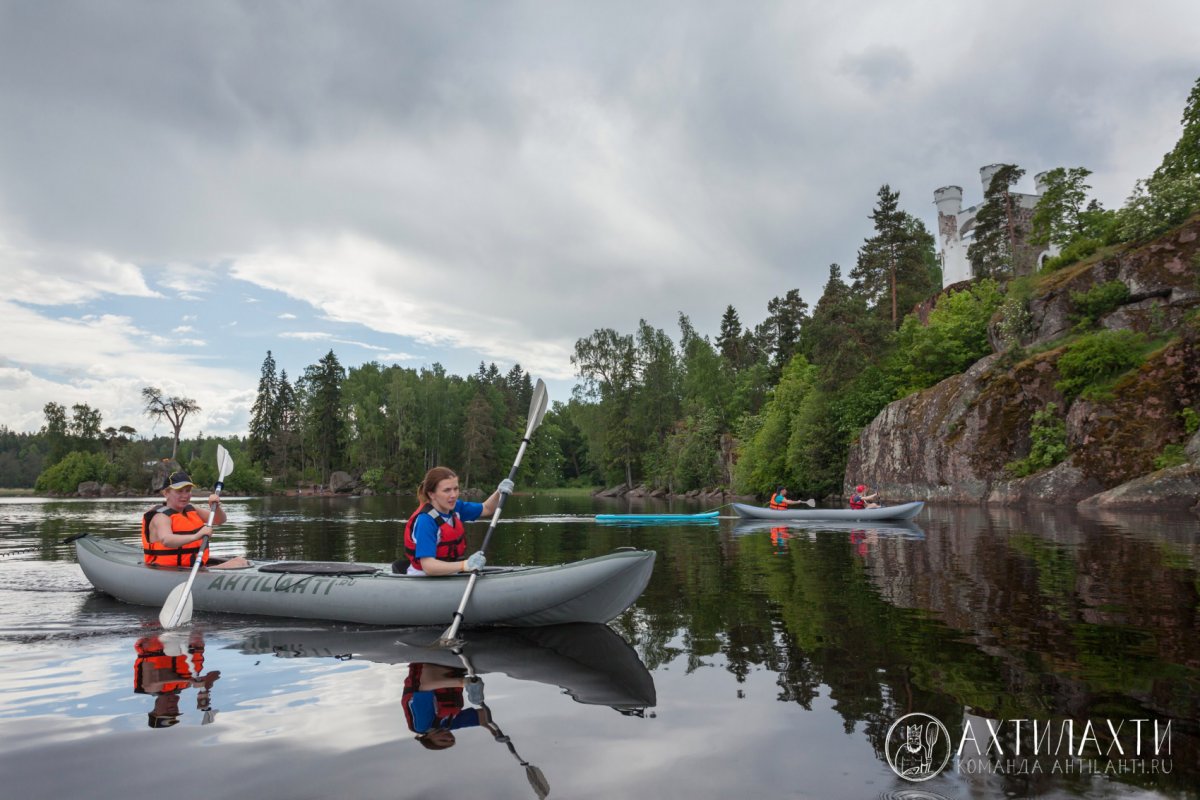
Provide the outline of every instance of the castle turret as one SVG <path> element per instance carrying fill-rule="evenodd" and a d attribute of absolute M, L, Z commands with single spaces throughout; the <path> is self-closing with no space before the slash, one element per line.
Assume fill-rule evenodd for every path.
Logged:
<path fill-rule="evenodd" d="M 944 286 L 970 278 L 970 270 L 966 255 L 966 244 L 962 240 L 959 222 L 962 215 L 962 187 L 952 185 L 939 188 L 934 193 L 934 200 L 938 210 L 938 235 L 941 251 Z"/>
<path fill-rule="evenodd" d="M 1035 187 L 1035 192 L 1039 197 L 1045 193 L 1046 187 L 1046 181 L 1049 171 L 1044 171 L 1034 175 Z"/>
<path fill-rule="evenodd" d="M 980 173 L 983 192 L 986 197 L 992 180 L 996 173 L 1006 165 L 998 163 L 985 166 L 980 168 Z"/>
<path fill-rule="evenodd" d="M 936 189 L 934 193 L 934 201 L 938 208 L 939 215 L 956 215 L 961 211 L 962 205 L 962 187 L 952 185 Z"/>

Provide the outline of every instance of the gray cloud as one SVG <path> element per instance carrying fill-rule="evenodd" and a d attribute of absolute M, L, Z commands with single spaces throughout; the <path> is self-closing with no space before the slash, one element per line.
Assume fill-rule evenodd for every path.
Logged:
<path fill-rule="evenodd" d="M 701 331 L 712 332 L 729 302 L 749 325 L 762 320 L 768 300 L 794 287 L 815 303 L 832 261 L 851 266 L 880 183 L 901 190 L 901 204 L 933 226 L 932 189 L 955 182 L 976 200 L 980 165 L 1012 160 L 1033 173 L 1058 165 L 1086 166 L 1105 205 L 1118 205 L 1176 139 L 1183 101 L 1200 69 L 1192 35 L 1200 13 L 1191 3 L 1011 3 L 1001 6 L 867 3 L 573 3 L 213 2 L 194 4 L 101 1 L 0 3 L 0 258 L 23 277 L 18 301 L 49 306 L 113 295 L 202 299 L 226 273 L 251 284 L 249 297 L 280 291 L 331 319 L 530 367 L 567 379 L 572 342 L 601 326 L 630 332 L 642 317 L 674 334 L 677 312 L 687 312 Z"/>

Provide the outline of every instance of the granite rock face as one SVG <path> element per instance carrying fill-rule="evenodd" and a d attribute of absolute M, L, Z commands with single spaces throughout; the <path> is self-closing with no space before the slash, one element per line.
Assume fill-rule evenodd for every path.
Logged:
<path fill-rule="evenodd" d="M 1192 508 L 1200 498 L 1200 435 L 1187 430 L 1189 414 L 1200 409 L 1200 215 L 1156 241 L 1066 268 L 1045 278 L 1025 308 L 1029 315 L 1020 338 L 1021 351 L 992 353 L 961 374 L 888 405 L 851 445 L 845 483 L 868 483 L 887 500 L 906 498 L 1005 505 L 1086 503 L 1095 506 Z M 1129 289 L 1128 301 L 1098 318 L 1097 328 L 1131 330 L 1167 344 L 1150 353 L 1140 367 L 1121 377 L 1101 399 L 1068 399 L 1054 386 L 1060 378 L 1057 365 L 1078 319 L 1072 296 L 1117 279 Z M 1011 478 L 1004 466 L 1030 455 L 1033 414 L 1052 405 L 1064 423 L 1069 456 L 1055 467 L 1021 479 Z M 1156 471 L 1155 460 L 1167 446 L 1185 444 L 1190 465 Z M 994 320 L 989 338 L 997 349 L 1002 340 Z"/>

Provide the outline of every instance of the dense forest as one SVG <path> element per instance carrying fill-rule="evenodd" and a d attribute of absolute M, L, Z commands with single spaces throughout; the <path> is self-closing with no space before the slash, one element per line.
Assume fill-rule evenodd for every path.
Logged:
<path fill-rule="evenodd" d="M 821 296 L 811 306 L 795 288 L 768 301 L 762 322 L 747 325 L 733 306 L 726 307 L 715 338 L 699 334 L 690 317 L 681 313 L 676 337 L 643 321 L 632 333 L 600 328 L 576 342 L 572 362 L 581 381 L 571 399 L 554 403 L 523 462 L 519 486 L 641 485 L 677 492 L 718 487 L 759 495 L 781 482 L 808 496 L 841 494 L 849 443 L 889 403 L 960 372 L 989 352 L 988 325 L 1019 327 L 1024 304 L 1039 277 L 1125 242 L 1146 241 L 1200 210 L 1200 80 L 1196 81 L 1184 110 L 1182 136 L 1151 176 L 1136 183 L 1124 207 L 1110 211 L 1089 197 L 1088 169 L 1062 166 L 1046 173 L 1045 189 L 1026 228 L 1012 192 L 1025 170 L 1008 163 L 995 172 L 976 217 L 976 229 L 968 254 L 975 279 L 943 290 L 934 239 L 919 219 L 902 209 L 900 194 L 883 184 L 869 212 L 874 231 L 859 247 L 849 271 L 831 263 Z M 518 363 L 506 372 L 488 363 L 467 377 L 448 375 L 440 365 L 418 369 L 369 363 L 346 370 L 332 350 L 293 381 L 266 353 L 246 438 L 179 438 L 194 400 L 162 396 L 153 386 L 143 390 L 147 415 L 168 420 L 176 436 L 144 441 L 132 428 L 101 428 L 101 413 L 84 405 L 46 404 L 46 425 L 37 433 L 16 433 L 0 426 L 0 486 L 69 493 L 84 479 L 146 490 L 149 468 L 169 451 L 202 482 L 215 480 L 215 444 L 227 446 L 239 466 L 226 485 L 245 492 L 327 481 L 333 470 L 345 470 L 373 491 L 409 491 L 432 464 L 454 465 L 467 486 L 490 486 L 505 474 L 519 444 L 532 387 L 531 377 Z M 1059 252 L 1039 265 L 1031 255 L 1048 246 Z M 1103 298 L 1079 298 L 1081 315 Z"/>

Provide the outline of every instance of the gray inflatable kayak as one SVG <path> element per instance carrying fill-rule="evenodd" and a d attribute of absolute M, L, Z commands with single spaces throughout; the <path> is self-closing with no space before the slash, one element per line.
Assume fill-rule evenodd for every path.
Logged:
<path fill-rule="evenodd" d="M 857 521 L 880 520 L 910 520 L 917 516 L 923 507 L 923 500 L 897 505 L 863 509 L 852 509 L 792 508 L 779 510 L 736 503 L 730 504 L 739 517 L 750 519 L 781 520 L 842 520 Z"/>
<path fill-rule="evenodd" d="M 245 569 L 199 569 L 191 591 L 196 610 L 398 626 L 447 625 L 461 600 L 469 578 L 467 574 L 434 578 L 391 574 L 390 566 L 334 562 L 280 562 L 258 562 Z M 603 556 L 555 566 L 488 567 L 480 575 L 464 613 L 466 625 L 540 626 L 576 622 L 604 623 L 616 617 L 636 601 L 649 582 L 655 559 L 654 551 L 623 549 Z M 173 588 L 187 580 L 189 569 L 146 566 L 140 547 L 90 534 L 74 539 L 79 564 L 94 588 L 119 600 L 138 605 L 161 606 Z"/>

